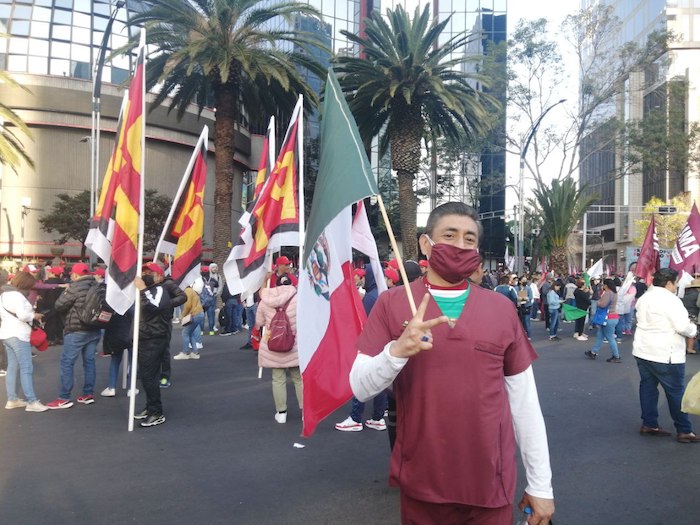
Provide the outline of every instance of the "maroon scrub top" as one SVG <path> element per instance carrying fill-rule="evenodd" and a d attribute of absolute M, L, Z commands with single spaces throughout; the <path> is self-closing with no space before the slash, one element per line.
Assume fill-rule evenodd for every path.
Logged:
<path fill-rule="evenodd" d="M 504 377 L 524 372 L 537 356 L 528 340 L 511 302 L 500 294 L 473 285 L 464 308 L 454 327 L 443 324 L 432 329 L 434 348 L 411 357 L 395 380 L 393 388 L 397 403 L 397 437 L 391 460 L 390 484 L 398 486 L 412 498 L 433 503 L 454 503 L 491 508 L 512 504 L 516 485 L 515 439 Z M 372 356 L 379 354 L 387 343 L 398 339 L 403 330 L 403 324 L 412 318 L 404 287 L 398 287 L 380 295 L 357 343 L 358 351 Z M 417 305 L 428 290 L 424 278 L 410 284 Z M 425 315 L 426 320 L 443 315 L 432 297 Z"/>

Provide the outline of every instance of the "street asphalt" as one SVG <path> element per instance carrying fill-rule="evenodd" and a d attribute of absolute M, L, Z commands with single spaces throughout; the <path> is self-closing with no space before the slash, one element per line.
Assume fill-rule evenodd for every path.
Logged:
<path fill-rule="evenodd" d="M 269 371 L 259 381 L 256 354 L 239 348 L 246 338 L 246 332 L 229 337 L 205 336 L 201 360 L 173 361 L 173 387 L 162 391 L 166 424 L 127 432 L 128 399 L 120 388 L 117 398 L 101 398 L 98 393 L 106 386 L 109 358 L 99 358 L 95 404 L 37 414 L 16 410 L 0 410 L 0 525 L 184 524 L 399 524 L 398 492 L 387 485 L 389 449 L 386 433 L 369 429 L 351 433 L 337 432 L 332 426 L 349 415 L 347 406 L 323 421 L 311 439 L 300 438 L 301 421 L 291 385 L 288 423 L 275 423 Z M 697 525 L 700 521 L 700 444 L 679 444 L 672 438 L 652 438 L 639 436 L 638 372 L 631 354 L 631 338 L 626 337 L 621 347 L 622 364 L 605 363 L 610 351 L 605 344 L 597 361 L 585 360 L 583 352 L 594 343 L 573 340 L 573 324 L 563 324 L 559 342 L 548 342 L 543 323 L 533 323 L 533 343 L 540 356 L 534 367 L 549 436 L 557 511 L 553 522 L 559 525 Z M 59 347 L 52 347 L 34 359 L 34 388 L 44 403 L 57 397 Z M 661 426 L 674 430 L 663 395 L 660 399 Z M 700 369 L 700 357 L 688 357 L 687 379 Z M 82 364 L 77 364 L 75 397 L 82 392 Z M 174 328 L 172 354 L 180 350 L 180 329 Z M 521 468 L 517 500 L 525 484 Z M 144 408 L 144 393 L 137 397 L 137 409 Z M 691 417 L 700 432 L 700 418 Z"/>

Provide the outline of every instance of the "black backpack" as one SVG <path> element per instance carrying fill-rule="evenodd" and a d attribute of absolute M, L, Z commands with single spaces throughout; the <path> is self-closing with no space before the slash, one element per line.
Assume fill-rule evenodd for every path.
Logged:
<path fill-rule="evenodd" d="M 107 304 L 106 297 L 106 284 L 102 282 L 94 282 L 88 290 L 82 307 L 77 309 L 77 314 L 78 318 L 82 324 L 89 327 L 102 329 L 106 327 L 112 317 L 114 310 Z"/>

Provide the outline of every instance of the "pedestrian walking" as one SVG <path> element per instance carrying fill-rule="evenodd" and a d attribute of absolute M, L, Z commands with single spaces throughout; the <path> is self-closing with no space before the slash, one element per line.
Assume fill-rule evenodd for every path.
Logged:
<path fill-rule="evenodd" d="M 611 363 L 621 363 L 621 359 L 618 346 L 616 339 L 615 330 L 619 319 L 619 315 L 616 311 L 617 299 L 617 288 L 613 279 L 608 278 L 603 281 L 602 288 L 602 292 L 600 298 L 597 302 L 597 310 L 603 309 L 607 313 L 607 317 L 598 313 L 601 317 L 605 317 L 598 326 L 598 330 L 593 348 L 584 353 L 587 359 L 596 360 L 604 339 L 608 341 L 612 355 L 606 362 Z"/>

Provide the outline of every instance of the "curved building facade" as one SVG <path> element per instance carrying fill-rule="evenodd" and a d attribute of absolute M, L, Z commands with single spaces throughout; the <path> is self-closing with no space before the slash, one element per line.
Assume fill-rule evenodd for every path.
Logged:
<path fill-rule="evenodd" d="M 0 168 L 0 256 L 8 267 L 20 259 L 50 258 L 56 251 L 53 240 L 59 235 L 41 231 L 38 219 L 50 210 L 58 193 L 74 195 L 90 188 L 93 67 L 111 15 L 114 19 L 106 55 L 125 44 L 129 37 L 127 23 L 131 16 L 143 8 L 144 2 L 126 1 L 117 6 L 115 2 L 83 0 L 0 0 L 0 32 L 8 35 L 8 39 L 0 39 L 0 69 L 5 70 L 28 91 L 0 84 L 0 100 L 19 114 L 31 129 L 33 139 L 25 139 L 26 150 L 35 163 L 35 169 L 23 165 L 16 174 L 9 167 Z M 146 157 L 145 186 L 173 198 L 202 127 L 207 125 L 213 137 L 214 111 L 206 108 L 199 117 L 194 105 L 179 122 L 163 105 L 146 115 Z M 102 181 L 111 153 L 123 91 L 133 70 L 132 57 L 124 56 L 107 60 L 102 71 L 101 123 L 100 128 L 98 179 Z M 236 170 L 233 213 L 241 213 L 242 176 L 250 167 L 250 135 L 243 129 L 236 136 Z M 205 257 L 213 242 L 214 154 L 210 146 L 208 178 L 205 196 Z M 63 246 L 67 259 L 79 257 L 82 238 Z"/>

